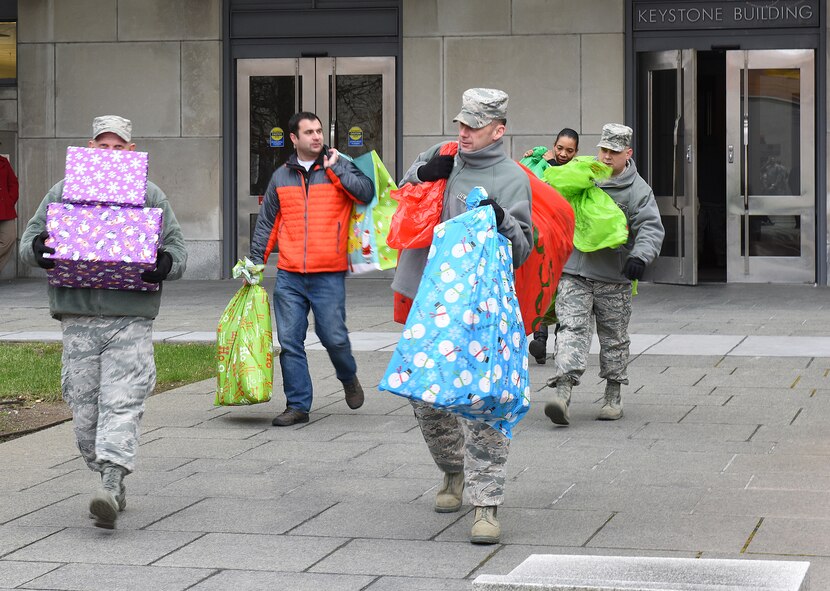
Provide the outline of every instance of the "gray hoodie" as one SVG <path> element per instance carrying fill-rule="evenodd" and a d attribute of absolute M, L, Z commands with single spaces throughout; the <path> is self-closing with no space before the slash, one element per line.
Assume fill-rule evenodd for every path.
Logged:
<path fill-rule="evenodd" d="M 476 152 L 457 153 L 454 167 L 447 181 L 444 197 L 441 221 L 445 221 L 466 211 L 465 198 L 473 187 L 480 186 L 486 189 L 490 198 L 494 199 L 505 211 L 504 219 L 498 228 L 498 232 L 512 241 L 513 267 L 518 268 L 529 256 L 532 243 L 531 204 L 531 189 L 527 175 L 516 162 L 509 159 L 505 154 L 502 139 Z M 414 299 L 426 264 L 428 248 L 402 250 L 399 254 L 398 263 L 392 286 L 393 291 Z M 417 176 L 417 170 L 438 153 L 443 143 L 434 146 L 421 154 L 407 171 L 400 184 L 421 182 Z"/>
<path fill-rule="evenodd" d="M 659 253 L 665 233 L 662 225 L 658 207 L 651 188 L 638 173 L 634 160 L 630 159 L 626 168 L 622 173 L 603 182 L 599 186 L 610 195 L 626 216 L 629 229 L 629 237 L 626 244 L 613 249 L 608 248 L 588 253 L 574 249 L 564 268 L 564 273 L 580 276 L 589 279 L 613 283 L 629 283 L 628 279 L 622 275 L 622 269 L 628 257 L 635 257 L 649 264 L 655 260 Z"/>

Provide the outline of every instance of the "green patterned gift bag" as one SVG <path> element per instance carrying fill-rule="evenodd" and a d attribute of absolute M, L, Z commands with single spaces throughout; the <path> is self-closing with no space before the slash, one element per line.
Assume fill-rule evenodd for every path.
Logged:
<path fill-rule="evenodd" d="M 217 331 L 217 384 L 214 405 L 219 406 L 247 405 L 268 402 L 271 398 L 273 382 L 273 349 L 271 312 L 267 292 L 261 285 L 263 265 L 255 265 L 247 259 L 238 262 L 233 269 L 234 279 L 244 275 L 246 282 L 233 297 L 221 316 Z"/>
<path fill-rule="evenodd" d="M 369 204 L 354 204 L 351 215 L 348 247 L 349 271 L 354 274 L 377 270 L 387 270 L 397 266 L 397 251 L 386 244 L 392 216 L 397 208 L 397 203 L 391 196 L 391 191 L 396 189 L 394 181 L 376 152 L 373 150 L 354 159 L 354 164 L 374 182 L 375 196 Z"/>

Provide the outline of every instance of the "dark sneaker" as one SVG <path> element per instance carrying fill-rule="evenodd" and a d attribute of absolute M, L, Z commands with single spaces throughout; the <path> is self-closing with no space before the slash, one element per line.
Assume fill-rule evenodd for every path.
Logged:
<path fill-rule="evenodd" d="M 541 365 L 546 363 L 546 354 L 547 356 L 546 347 L 547 343 L 546 340 L 535 338 L 528 343 L 528 351 L 534 358 L 537 364 Z"/>
<path fill-rule="evenodd" d="M 272 420 L 272 426 L 288 426 L 301 423 L 306 423 L 309 421 L 309 417 L 308 413 L 295 409 L 288 408 Z"/>
<path fill-rule="evenodd" d="M 344 383 L 345 400 L 349 408 L 354 410 L 360 408 L 364 402 L 364 392 L 360 383 L 356 376 L 353 381 L 349 383 Z"/>

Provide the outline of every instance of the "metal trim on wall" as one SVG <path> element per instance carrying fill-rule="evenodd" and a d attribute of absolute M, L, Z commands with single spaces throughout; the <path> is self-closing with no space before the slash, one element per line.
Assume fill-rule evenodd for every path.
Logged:
<path fill-rule="evenodd" d="M 237 226 L 236 197 L 237 176 L 235 156 L 237 152 L 236 123 L 236 90 L 235 59 L 322 57 L 360 57 L 383 56 L 395 58 L 395 119 L 398 123 L 395 129 L 396 161 L 400 163 L 403 143 L 402 128 L 402 61 L 403 49 L 402 26 L 402 0 L 316 0 L 306 10 L 296 9 L 297 3 L 277 2 L 273 0 L 222 0 L 223 101 L 222 152 L 224 165 L 222 205 L 223 209 L 222 276 L 228 278 L 236 257 Z M 295 30 L 286 27 L 282 16 L 302 19 Z M 245 31 L 238 28 L 246 22 L 252 23 L 256 30 Z M 390 170 L 396 177 L 400 171 Z M 343 23 L 350 24 L 346 30 Z"/>
<path fill-rule="evenodd" d="M 624 15 L 625 119 L 635 130 L 640 127 L 637 105 L 637 54 L 644 51 L 660 51 L 687 48 L 707 51 L 715 49 L 728 50 L 815 49 L 815 181 L 816 185 L 814 222 L 816 235 L 815 260 L 815 282 L 819 285 L 827 285 L 830 275 L 830 189 L 828 185 L 827 164 L 828 155 L 827 136 L 827 13 L 823 2 L 818 3 L 818 27 L 796 29 L 778 28 L 757 29 L 645 31 L 635 31 L 633 23 L 634 0 L 625 0 Z M 633 141 L 635 152 L 639 149 L 636 134 Z"/>

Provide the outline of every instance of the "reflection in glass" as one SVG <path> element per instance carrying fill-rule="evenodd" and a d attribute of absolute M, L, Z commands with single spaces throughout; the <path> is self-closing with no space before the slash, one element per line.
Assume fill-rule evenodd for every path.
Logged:
<path fill-rule="evenodd" d="M 287 160 L 288 156 L 293 152 L 293 145 L 289 137 L 288 122 L 295 111 L 295 95 L 303 89 L 295 88 L 295 76 L 250 76 L 250 195 L 263 195 L 271 176 L 276 168 Z"/>
<path fill-rule="evenodd" d="M 0 80 L 4 80 L 7 84 L 16 79 L 17 55 L 17 31 L 16 22 L 0 22 Z"/>
<path fill-rule="evenodd" d="M 673 159 L 675 121 L 677 114 L 677 70 L 653 70 L 651 74 L 652 93 L 651 112 L 651 135 L 650 139 L 651 161 L 651 184 L 656 196 L 672 196 L 673 166 L 677 165 L 677 195 L 683 195 L 684 177 L 684 168 L 681 154 L 685 139 L 682 121 L 678 133 L 677 160 Z"/>
<path fill-rule="evenodd" d="M 800 215 L 749 215 L 749 256 L 778 257 L 801 257 L 801 240 Z M 741 216 L 741 256 L 745 256 L 745 216 Z"/>
<path fill-rule="evenodd" d="M 369 151 L 376 150 L 379 155 L 383 154 L 383 140 L 382 136 L 383 124 L 382 108 L 383 92 L 382 75 L 336 75 L 336 82 L 336 148 L 353 158 Z"/>
<path fill-rule="evenodd" d="M 748 177 L 750 195 L 801 195 L 800 180 L 800 72 L 798 68 L 787 69 L 752 69 L 748 71 L 749 107 Z M 741 81 L 741 109 L 743 109 L 744 85 L 742 76 Z M 742 179 L 742 193 L 744 188 Z"/>
<path fill-rule="evenodd" d="M 667 215 L 661 214 L 661 219 L 665 232 L 659 256 L 664 257 L 672 257 L 685 256 L 684 243 L 681 237 L 685 232 L 685 217 L 680 218 L 680 235 L 678 235 L 678 215 Z"/>

